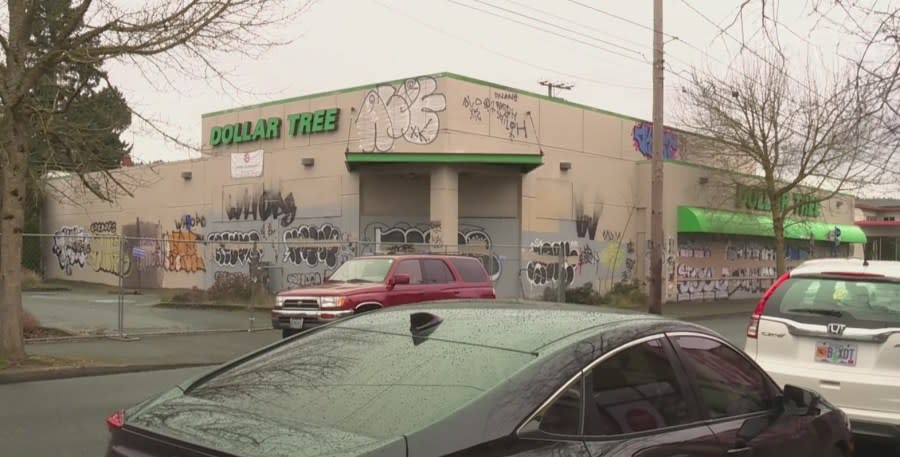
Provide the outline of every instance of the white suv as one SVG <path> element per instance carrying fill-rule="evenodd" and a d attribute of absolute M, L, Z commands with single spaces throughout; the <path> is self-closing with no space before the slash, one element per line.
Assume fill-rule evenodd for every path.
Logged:
<path fill-rule="evenodd" d="M 780 385 L 790 384 L 815 390 L 848 414 L 855 434 L 900 440 L 900 261 L 866 261 L 854 259 L 820 259 L 808 261 L 779 278 L 759 301 L 748 325 L 745 351 L 759 363 Z"/>

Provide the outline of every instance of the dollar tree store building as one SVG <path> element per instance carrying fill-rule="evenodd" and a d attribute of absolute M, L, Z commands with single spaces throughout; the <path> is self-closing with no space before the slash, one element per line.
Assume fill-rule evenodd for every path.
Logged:
<path fill-rule="evenodd" d="M 459 252 L 481 257 L 501 296 L 539 297 L 562 282 L 573 288 L 589 283 L 602 291 L 621 281 L 646 283 L 649 261 L 649 202 L 651 125 L 645 121 L 445 72 L 208 113 L 202 117 L 203 159 L 121 169 L 119 173 L 143 184 L 112 205 L 79 194 L 79 205 L 52 198 L 43 215 L 44 231 L 54 234 L 43 248 L 45 275 L 114 285 L 121 275 L 127 287 L 208 287 L 220 276 L 248 271 L 248 260 L 256 252 L 267 265 L 272 289 L 315 284 L 349 258 L 374 253 L 413 251 Z M 718 299 L 755 296 L 773 280 L 774 246 L 765 211 L 767 203 L 754 189 L 724 182 L 721 171 L 693 160 L 688 134 L 665 130 L 665 296 L 667 300 Z M 853 197 L 842 196 L 798 209 L 788 234 L 790 266 L 808 257 L 831 254 L 830 232 L 841 227 L 840 254 L 849 255 L 866 237 L 853 224 Z M 109 235 L 128 235 L 122 260 Z M 289 248 L 284 242 L 310 242 L 302 248 Z M 241 241 L 258 241 L 252 249 Z"/>

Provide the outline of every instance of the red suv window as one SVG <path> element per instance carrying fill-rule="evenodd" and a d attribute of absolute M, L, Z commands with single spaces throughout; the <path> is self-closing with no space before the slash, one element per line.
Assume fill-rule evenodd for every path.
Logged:
<path fill-rule="evenodd" d="M 434 284 L 439 283 L 449 283 L 456 282 L 450 270 L 444 261 L 439 259 L 422 259 L 425 282 Z"/>
<path fill-rule="evenodd" d="M 410 284 L 419 284 L 423 283 L 423 272 L 419 260 L 402 260 L 399 264 L 394 274 L 407 274 L 410 278 Z"/>
<path fill-rule="evenodd" d="M 481 262 L 475 259 L 469 259 L 457 258 L 451 260 L 461 276 L 464 282 L 474 282 L 481 283 L 489 281 L 488 277 Z"/>

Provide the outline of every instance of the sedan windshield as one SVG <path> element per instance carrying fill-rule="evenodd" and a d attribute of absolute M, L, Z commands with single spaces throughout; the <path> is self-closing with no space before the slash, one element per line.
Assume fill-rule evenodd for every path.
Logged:
<path fill-rule="evenodd" d="M 346 262 L 339 267 L 329 278 L 328 282 L 368 282 L 375 283 L 384 281 L 386 276 L 392 265 L 393 259 L 379 258 L 358 258 Z"/>
<path fill-rule="evenodd" d="M 272 420 L 280 424 L 303 424 L 292 428 L 325 428 L 355 435 L 381 439 L 405 435 L 446 417 L 501 383 L 533 359 L 533 355 L 516 351 L 436 340 L 417 342 L 410 336 L 337 326 L 315 332 L 262 354 L 189 389 L 186 396 L 225 411 L 239 411 Z M 297 445 L 302 445 L 303 437 L 297 437 Z"/>

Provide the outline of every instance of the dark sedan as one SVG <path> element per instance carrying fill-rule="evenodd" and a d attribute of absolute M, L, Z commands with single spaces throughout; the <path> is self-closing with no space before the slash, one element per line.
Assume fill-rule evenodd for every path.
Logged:
<path fill-rule="evenodd" d="M 853 448 L 846 416 L 815 393 L 788 386 L 782 391 L 749 357 L 719 336 L 702 326 L 638 313 L 591 307 L 513 302 L 483 301 L 434 303 L 365 313 L 319 327 L 266 347 L 108 419 L 111 436 L 107 456 L 155 456 L 611 456 L 774 456 L 811 457 L 848 455 Z"/>

